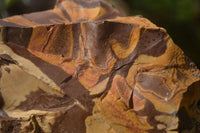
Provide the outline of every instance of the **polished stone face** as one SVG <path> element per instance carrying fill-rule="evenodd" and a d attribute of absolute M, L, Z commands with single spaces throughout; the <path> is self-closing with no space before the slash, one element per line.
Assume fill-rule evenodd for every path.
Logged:
<path fill-rule="evenodd" d="M 0 120 L 0 129 L 2 133 L 13 132 L 44 132 L 61 133 L 65 132 L 84 133 L 158 133 L 169 132 L 173 133 L 178 132 L 199 132 L 200 112 L 200 104 L 199 99 L 200 95 L 199 84 L 200 75 L 199 71 L 191 61 L 186 57 L 181 49 L 175 45 L 165 29 L 158 27 L 145 18 L 138 16 L 128 17 L 124 17 L 110 5 L 104 1 L 94 0 L 88 0 L 84 1 L 78 0 L 63 0 L 57 2 L 54 9 L 47 11 L 6 18 L 0 21 Z"/>

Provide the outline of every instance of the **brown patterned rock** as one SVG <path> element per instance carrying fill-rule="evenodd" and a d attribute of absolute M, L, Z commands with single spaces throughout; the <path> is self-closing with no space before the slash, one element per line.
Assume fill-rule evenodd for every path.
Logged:
<path fill-rule="evenodd" d="M 177 47 L 167 33 L 165 29 L 158 27 L 145 18 L 139 16 L 129 17 L 124 17 L 110 5 L 104 1 L 96 0 L 58 0 L 54 9 L 42 12 L 10 17 L 0 20 L 0 119 L 0 132 L 5 133 L 31 132 L 38 133 L 42 132 L 63 133 L 146 133 L 174 133 L 178 132 L 187 133 L 196 133 L 200 132 L 200 75 L 199 71 L 191 61 L 186 57 L 181 49 Z"/>

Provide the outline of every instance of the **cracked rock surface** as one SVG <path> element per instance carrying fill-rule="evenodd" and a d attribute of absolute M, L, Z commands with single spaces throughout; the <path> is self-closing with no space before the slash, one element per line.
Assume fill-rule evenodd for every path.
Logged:
<path fill-rule="evenodd" d="M 121 15 L 122 14 L 105 1 L 101 0 L 58 0 L 54 9 L 45 11 L 11 17 L 0 20 L 0 132 L 5 133 L 69 133 L 174 133 L 178 132 L 187 133 L 200 133 L 200 73 L 194 64 L 172 40 L 164 29 L 155 25 L 145 18 L 138 16 L 129 17 Z"/>

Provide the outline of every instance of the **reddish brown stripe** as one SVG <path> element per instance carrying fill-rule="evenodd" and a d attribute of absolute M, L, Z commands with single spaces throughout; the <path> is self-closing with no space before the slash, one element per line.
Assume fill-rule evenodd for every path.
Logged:
<path fill-rule="evenodd" d="M 74 100 L 70 98 L 70 97 L 66 95 L 62 97 L 59 97 L 55 95 L 47 94 L 49 93 L 42 91 L 44 90 L 39 89 L 39 90 L 35 92 L 31 92 L 27 97 L 26 95 L 26 100 L 20 103 L 21 104 L 17 106 L 16 109 L 25 110 L 23 111 L 34 110 L 43 110 L 47 111 L 52 110 L 55 108 L 57 108 L 57 110 L 62 107 L 66 107 L 71 105 L 74 101 Z"/>
<path fill-rule="evenodd" d="M 32 34 L 32 28 L 27 28 L 11 27 L 6 27 L 4 28 L 3 29 L 3 41 L 8 44 L 16 44 L 24 47 L 27 48 Z"/>
<path fill-rule="evenodd" d="M 23 25 L 19 25 L 14 23 L 8 22 L 1 20 L 0 21 L 0 26 L 9 27 L 19 27 L 24 28 L 27 27 Z"/>
<path fill-rule="evenodd" d="M 46 12 L 42 12 L 27 14 L 23 15 L 23 17 L 31 21 L 35 22 L 39 24 L 46 24 L 50 25 L 51 24 L 55 24 L 55 22 L 60 23 L 66 21 L 60 17 L 60 16 L 55 13 L 48 11 L 44 11 Z"/>
<path fill-rule="evenodd" d="M 16 60 L 12 59 L 8 54 L 0 54 L 0 62 L 1 60 L 0 65 L 2 65 L 7 64 L 5 65 L 12 64 L 18 64 Z"/>
<path fill-rule="evenodd" d="M 67 57 L 71 55 L 71 51 L 70 50 L 72 44 L 73 46 L 73 39 L 72 41 L 70 37 L 71 31 L 71 25 L 59 24 L 61 25 L 55 25 L 53 28 L 52 32 L 47 41 L 47 43 L 44 47 L 42 52 L 55 55 L 59 55 L 65 57 Z"/>
<path fill-rule="evenodd" d="M 72 98 L 76 99 L 87 109 L 89 114 L 91 114 L 94 104 L 94 102 L 92 102 L 92 96 L 89 95 L 89 91 L 82 86 L 78 81 L 77 79 L 73 78 L 72 79 L 68 81 L 63 83 L 61 86 L 61 87 L 64 92 L 64 94 L 65 94 L 71 97 Z"/>
<path fill-rule="evenodd" d="M 17 54 L 31 61 L 43 72 L 58 85 L 60 85 L 61 82 L 66 78 L 72 76 L 68 74 L 65 71 L 60 68 L 50 64 L 44 61 L 27 51 L 28 50 L 22 47 L 17 46 L 19 45 L 9 45 L 10 48 Z"/>
<path fill-rule="evenodd" d="M 65 9 L 66 8 L 62 6 L 64 5 L 60 4 L 58 6 L 61 10 L 65 17 L 71 22 L 72 21 L 70 16 Z"/>
<path fill-rule="evenodd" d="M 110 23 L 109 26 L 113 28 L 114 31 L 113 32 L 110 36 L 109 39 L 114 39 L 118 42 L 119 42 L 120 45 L 125 49 L 127 48 L 130 42 L 129 41 L 132 29 L 133 29 L 134 25 L 130 24 L 116 23 Z M 124 34 L 121 34 L 122 33 Z"/>
<path fill-rule="evenodd" d="M 164 39 L 166 36 L 167 38 L 167 33 L 164 32 L 166 31 L 159 29 L 147 29 L 147 30 L 143 32 L 138 43 L 137 50 L 139 53 L 140 54 L 148 54 L 146 55 L 157 57 L 163 55 L 167 48 L 167 45 L 168 39 Z"/>
<path fill-rule="evenodd" d="M 172 95 L 170 93 L 170 89 L 167 87 L 163 81 L 163 80 L 165 80 L 160 77 L 151 75 L 144 74 L 140 74 L 137 80 L 138 84 L 142 86 L 142 89 L 147 90 L 152 91 L 158 96 L 164 97 L 168 97 L 168 95 Z"/>
<path fill-rule="evenodd" d="M 157 128 L 157 124 L 161 124 L 166 125 L 165 123 L 159 122 L 155 120 L 155 116 L 164 115 L 171 115 L 169 114 L 157 111 L 155 108 L 153 103 L 152 103 L 147 99 L 146 99 L 137 92 L 137 90 L 133 90 L 135 91 L 133 93 L 138 96 L 141 97 L 141 98 L 146 100 L 145 104 L 144 109 L 141 110 L 136 112 L 138 114 L 136 115 L 144 116 L 148 116 L 147 119 L 148 123 L 155 128 L 151 130 L 148 130 L 149 133 L 158 133 L 162 132 L 161 133 L 165 132 L 164 128 L 163 130 L 158 130 Z"/>
<path fill-rule="evenodd" d="M 76 59 L 78 57 L 78 53 L 80 49 L 79 45 L 80 41 L 79 43 L 79 38 L 81 34 L 81 28 L 80 24 L 73 24 L 72 27 L 73 41 L 73 54 L 72 59 Z"/>
<path fill-rule="evenodd" d="M 52 125 L 51 131 L 52 129 L 52 133 L 64 133 L 66 131 L 70 133 L 86 133 L 85 119 L 88 115 L 88 113 L 82 110 L 80 107 L 76 106 L 75 106 L 64 114 L 57 118 L 55 123 L 56 124 Z"/>

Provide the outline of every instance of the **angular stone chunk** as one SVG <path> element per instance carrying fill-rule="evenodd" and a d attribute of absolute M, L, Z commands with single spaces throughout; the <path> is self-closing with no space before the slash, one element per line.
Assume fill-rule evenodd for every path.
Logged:
<path fill-rule="evenodd" d="M 139 16 L 125 17 L 104 0 L 58 0 L 53 10 L 46 11 L 10 17 L 0 20 L 0 132 L 5 133 L 13 132 L 56 133 L 139 133 L 174 133 L 178 132 L 189 133 L 200 133 L 200 73 L 194 64 L 172 40 L 164 28 L 158 27 L 145 18 Z"/>

